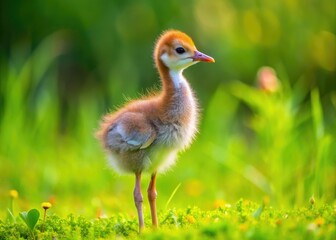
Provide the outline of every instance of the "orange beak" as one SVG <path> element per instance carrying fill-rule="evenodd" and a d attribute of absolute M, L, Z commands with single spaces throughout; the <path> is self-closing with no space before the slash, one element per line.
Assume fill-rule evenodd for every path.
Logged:
<path fill-rule="evenodd" d="M 195 55 L 191 57 L 193 60 L 194 61 L 211 62 L 215 62 L 215 60 L 211 57 L 199 51 L 195 50 L 194 54 Z"/>

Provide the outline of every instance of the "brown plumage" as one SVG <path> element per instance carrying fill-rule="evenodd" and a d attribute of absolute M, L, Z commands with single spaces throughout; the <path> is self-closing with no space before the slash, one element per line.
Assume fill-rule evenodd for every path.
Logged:
<path fill-rule="evenodd" d="M 154 58 L 162 83 L 162 91 L 155 95 L 142 98 L 128 103 L 117 111 L 104 117 L 97 135 L 108 155 L 110 163 L 117 171 L 135 173 L 136 181 L 134 192 L 134 199 L 138 212 L 140 231 L 144 226 L 142 204 L 143 199 L 140 188 L 141 172 L 148 172 L 153 173 L 148 190 L 148 194 L 151 210 L 153 226 L 157 226 L 156 208 L 155 204 L 156 196 L 155 182 L 157 172 L 163 171 L 174 164 L 178 151 L 189 146 L 197 131 L 197 125 L 198 113 L 196 100 L 188 83 L 182 74 L 184 69 L 200 61 L 215 62 L 212 58 L 198 51 L 190 37 L 179 31 L 172 30 L 162 33 L 155 45 Z"/>

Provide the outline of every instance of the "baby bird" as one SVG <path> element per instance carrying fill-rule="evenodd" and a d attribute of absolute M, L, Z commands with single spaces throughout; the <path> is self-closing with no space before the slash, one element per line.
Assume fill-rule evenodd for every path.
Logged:
<path fill-rule="evenodd" d="M 162 90 L 158 93 L 129 102 L 123 107 L 113 113 L 104 115 L 100 128 L 96 134 L 108 154 L 109 162 L 118 172 L 127 172 L 135 174 L 134 201 L 137 209 L 139 225 L 139 233 L 144 227 L 144 219 L 142 209 L 143 198 L 140 187 L 141 177 L 142 172 L 151 172 L 151 178 L 147 192 L 150 206 L 153 227 L 157 227 L 158 223 L 156 211 L 156 174 L 165 170 L 173 165 L 178 152 L 188 147 L 191 143 L 197 131 L 198 112 L 196 100 L 188 82 L 182 74 L 184 69 L 198 62 L 214 62 L 213 58 L 202 53 L 197 50 L 191 38 L 183 32 L 175 30 L 170 30 L 163 33 L 156 42 L 154 53 L 155 66 L 158 70 L 162 84 Z"/>

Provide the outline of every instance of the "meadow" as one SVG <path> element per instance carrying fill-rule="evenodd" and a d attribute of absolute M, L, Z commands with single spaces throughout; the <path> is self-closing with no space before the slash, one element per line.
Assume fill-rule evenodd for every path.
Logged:
<path fill-rule="evenodd" d="M 49 239 L 55 236 L 61 239 L 84 238 L 137 237 L 136 213 L 133 201 L 134 176 L 128 175 L 117 175 L 107 164 L 105 155 L 94 136 L 102 115 L 123 104 L 126 98 L 135 98 L 160 85 L 152 59 L 152 46 L 159 33 L 168 28 L 179 28 L 191 35 L 200 49 L 217 59 L 215 64 L 199 64 L 184 72 L 198 97 L 202 116 L 197 137 L 191 148 L 180 154 L 176 166 L 167 172 L 158 176 L 158 210 L 161 229 L 153 232 L 148 230 L 143 234 L 143 238 L 154 239 L 184 238 L 275 239 L 279 236 L 286 236 L 290 239 L 331 239 L 335 236 L 336 198 L 336 116 L 335 3 L 325 0 L 308 4 L 300 0 L 275 3 L 261 1 L 248 3 L 244 1 L 191 1 L 187 3 L 145 1 L 141 4 L 135 1 L 125 2 L 99 0 L 95 5 L 74 0 L 70 3 L 59 0 L 52 4 L 34 0 L 30 5 L 5 1 L 8 11 L 3 17 L 0 64 L 0 239 L 34 238 Z M 274 69 L 278 83 L 276 91 L 265 91 L 256 84 L 258 69 L 267 65 Z M 18 213 L 37 208 L 41 213 L 33 236 Z M 42 201 L 52 204 L 42 233 Z M 145 200 L 145 217 L 149 228 L 149 205 Z M 150 176 L 144 176 L 142 188 L 146 189 Z M 13 199 L 9 194 L 10 190 L 16 190 L 19 195 Z"/>

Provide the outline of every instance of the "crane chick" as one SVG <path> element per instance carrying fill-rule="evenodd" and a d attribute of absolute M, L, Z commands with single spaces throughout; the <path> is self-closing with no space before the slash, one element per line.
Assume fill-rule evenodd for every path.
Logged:
<path fill-rule="evenodd" d="M 213 58 L 202 53 L 197 50 L 191 38 L 183 32 L 175 30 L 164 31 L 156 43 L 154 53 L 155 65 L 159 73 L 162 84 L 162 88 L 159 93 L 128 102 L 120 109 L 103 117 L 100 128 L 96 134 L 107 153 L 111 166 L 120 172 L 126 172 L 135 174 L 134 201 L 137 209 L 140 232 L 144 226 L 144 220 L 142 208 L 143 197 L 140 189 L 141 173 L 146 172 L 151 173 L 151 178 L 147 192 L 150 205 L 153 226 L 157 228 L 158 224 L 156 209 L 156 174 L 168 168 L 174 164 L 178 152 L 190 145 L 197 131 L 198 112 L 196 99 L 188 82 L 182 73 L 184 69 L 199 62 L 214 62 Z"/>

